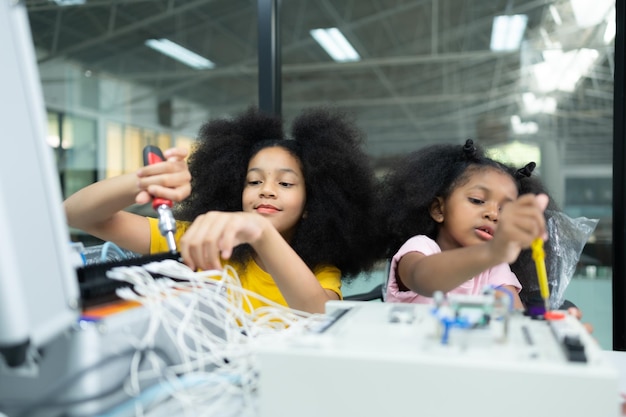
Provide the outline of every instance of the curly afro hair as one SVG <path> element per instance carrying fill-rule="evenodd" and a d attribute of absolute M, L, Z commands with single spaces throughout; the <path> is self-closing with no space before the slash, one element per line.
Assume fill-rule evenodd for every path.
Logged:
<path fill-rule="evenodd" d="M 425 147 L 409 154 L 397 162 L 384 178 L 382 183 L 381 218 L 386 219 L 387 225 L 384 239 L 387 243 L 386 256 L 391 257 L 410 238 L 417 235 L 425 235 L 436 240 L 439 225 L 430 216 L 430 206 L 437 197 L 447 198 L 456 187 L 467 181 L 470 175 L 478 170 L 487 169 L 495 169 L 508 174 L 513 178 L 513 174 L 508 167 L 487 157 L 482 149 L 469 138 L 464 145 L 452 144 L 438 144 Z"/>
<path fill-rule="evenodd" d="M 190 196 L 177 207 L 177 217 L 183 220 L 192 221 L 198 216 L 212 210 L 221 211 L 242 211 L 241 199 L 244 186 L 250 150 L 257 142 L 272 139 L 284 139 L 282 120 L 277 117 L 259 112 L 253 107 L 231 119 L 221 118 L 210 121 L 201 127 L 198 139 L 189 158 L 189 169 L 192 176 L 191 183 L 192 191 Z"/>
<path fill-rule="evenodd" d="M 291 138 L 285 137 L 282 119 L 261 112 L 255 106 L 231 119 L 218 119 L 210 121 L 201 128 L 198 142 L 189 160 L 189 167 L 192 177 L 192 194 L 176 208 L 179 219 L 190 221 L 209 210 L 242 211 L 242 194 L 249 160 L 260 150 L 272 146 L 281 146 L 295 156 L 301 163 L 306 186 L 305 216 L 299 223 L 289 243 L 311 269 L 323 265 L 333 265 L 340 269 L 344 280 L 350 280 L 362 271 L 370 269 L 382 255 L 375 211 L 376 183 L 369 159 L 362 149 L 364 135 L 347 115 L 336 110 L 327 108 L 314 108 L 303 111 L 292 123 Z M 243 264 L 253 255 L 250 245 L 241 245 L 233 252 L 233 259 Z"/>

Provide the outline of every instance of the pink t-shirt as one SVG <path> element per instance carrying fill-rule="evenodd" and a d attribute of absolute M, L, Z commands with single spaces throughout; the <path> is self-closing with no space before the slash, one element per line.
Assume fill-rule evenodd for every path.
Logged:
<path fill-rule="evenodd" d="M 432 304 L 432 298 L 423 296 L 413 291 L 400 291 L 398 285 L 396 278 L 396 271 L 398 263 L 403 256 L 410 252 L 419 252 L 427 256 L 441 252 L 441 249 L 435 241 L 423 235 L 419 235 L 413 237 L 406 242 L 392 258 L 387 285 L 385 301 L 390 302 Z M 518 293 L 521 289 L 521 285 L 507 263 L 503 263 L 491 268 L 468 280 L 458 287 L 448 293 L 465 294 L 480 294 L 487 285 L 495 286 L 510 285 L 518 289 Z"/>

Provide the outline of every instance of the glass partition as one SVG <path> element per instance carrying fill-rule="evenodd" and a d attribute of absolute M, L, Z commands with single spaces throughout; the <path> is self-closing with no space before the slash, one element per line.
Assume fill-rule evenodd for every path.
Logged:
<path fill-rule="evenodd" d="M 615 20 L 615 1 L 553 0 L 468 0 L 321 1 L 292 0 L 278 2 L 279 45 L 283 116 L 288 122 L 305 107 L 330 104 L 353 115 L 367 134 L 366 147 L 378 171 L 384 172 L 399 155 L 432 143 L 459 142 L 471 137 L 500 157 L 517 164 L 532 160 L 558 203 L 571 217 L 586 216 L 599 219 L 598 227 L 586 247 L 566 296 L 582 308 L 585 318 L 595 326 L 594 335 L 606 349 L 611 347 L 611 210 Z M 149 142 L 164 146 L 183 143 L 190 148 L 201 124 L 210 117 L 233 114 L 259 102 L 257 2 L 238 0 L 175 2 L 164 0 L 78 2 L 27 1 L 47 106 L 64 118 L 51 120 L 52 133 L 71 120 L 71 133 L 62 139 L 72 148 L 56 144 L 60 170 L 69 162 L 64 185 L 67 194 L 86 182 L 136 169 L 140 147 Z M 156 41 L 166 39 L 200 56 L 194 65 L 155 49 Z M 343 57 L 323 41 L 332 38 L 342 41 Z M 359 282 L 366 288 L 384 276 L 382 268 L 376 276 Z"/>
<path fill-rule="evenodd" d="M 590 2 L 571 0 L 530 2 L 433 0 L 429 1 L 367 2 L 285 2 L 281 8 L 283 95 L 283 114 L 291 118 L 302 108 L 312 105 L 331 104 L 354 115 L 368 134 L 367 148 L 381 173 L 400 155 L 432 143 L 448 142 L 461 143 L 467 138 L 473 138 L 499 159 L 520 165 L 533 160 L 538 164 L 537 172 L 565 212 L 572 217 L 584 216 L 600 220 L 585 249 L 565 296 L 584 310 L 584 318 L 595 326 L 594 335 L 606 349 L 611 349 L 611 275 L 613 96 L 615 17 L 615 1 Z M 330 29 L 341 34 L 357 53 L 340 59 L 333 54 L 315 29 Z M 385 278 L 382 264 L 381 271 L 368 281 L 361 281 L 347 291 L 363 292 Z"/>

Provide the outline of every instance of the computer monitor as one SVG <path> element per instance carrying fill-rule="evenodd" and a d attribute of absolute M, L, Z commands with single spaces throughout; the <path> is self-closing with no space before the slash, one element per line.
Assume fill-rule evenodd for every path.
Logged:
<path fill-rule="evenodd" d="M 79 290 L 75 271 L 70 262 L 69 232 L 63 210 L 60 186 L 51 148 L 46 143 L 46 122 L 44 100 L 26 10 L 22 1 L 1 1 L 0 6 L 0 54 L 2 58 L 0 68 L 0 138 L 2 158 L 0 165 L 0 384 L 3 374 L 27 365 L 34 352 L 75 323 L 79 314 Z"/>

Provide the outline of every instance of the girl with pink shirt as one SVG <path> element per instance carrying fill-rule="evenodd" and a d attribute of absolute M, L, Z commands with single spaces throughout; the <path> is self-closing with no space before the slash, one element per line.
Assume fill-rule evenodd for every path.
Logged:
<path fill-rule="evenodd" d="M 480 294 L 486 286 L 500 288 L 513 295 L 514 308 L 524 308 L 518 292 L 523 288 L 509 265 L 516 261 L 522 250 L 527 249 L 535 238 L 547 236 L 544 212 L 549 202 L 548 197 L 538 182 L 532 182 L 536 187 L 528 186 L 528 178 L 534 167 L 534 162 L 518 171 L 487 157 L 469 138 L 464 145 L 439 144 L 426 147 L 410 154 L 389 173 L 384 180 L 383 216 L 387 221 L 389 253 L 392 260 L 386 290 L 386 302 L 430 303 L 434 292 L 470 294 Z"/>

